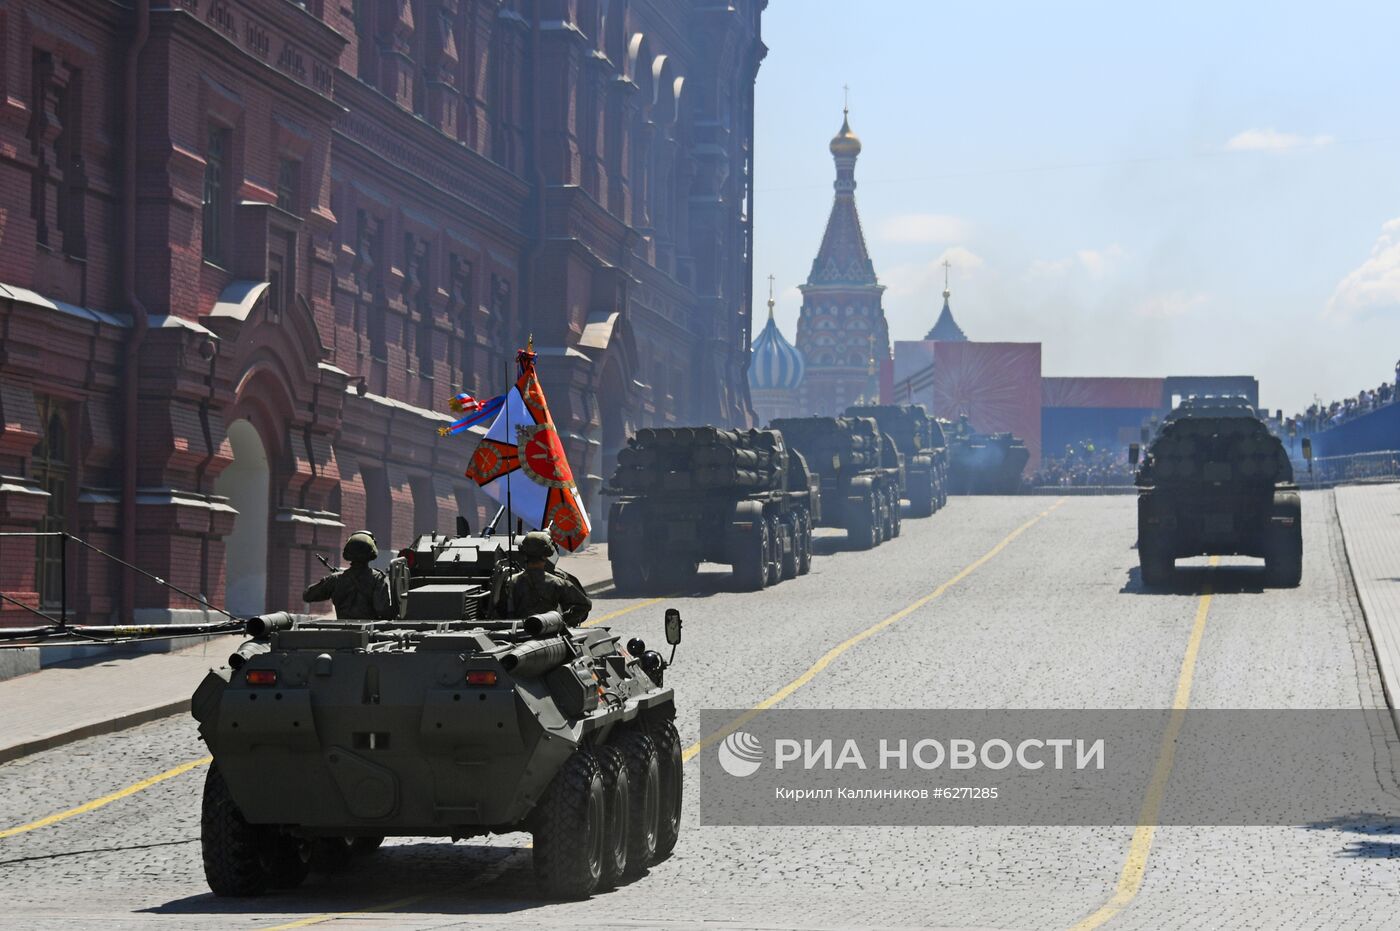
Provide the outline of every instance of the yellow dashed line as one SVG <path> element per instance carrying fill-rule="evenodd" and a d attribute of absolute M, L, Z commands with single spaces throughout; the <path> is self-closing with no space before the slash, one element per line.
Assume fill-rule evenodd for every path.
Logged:
<path fill-rule="evenodd" d="M 337 913 L 329 913 L 305 918 L 283 924 L 265 927 L 261 931 L 284 931 L 316 925 L 341 918 L 352 917 L 388 911 L 405 906 L 414 904 L 427 898 L 427 894 L 420 894 L 357 910 Z"/>
<path fill-rule="evenodd" d="M 5 838 L 48 826 L 103 807 L 113 802 L 131 795 L 164 781 L 176 777 L 196 768 L 209 764 L 212 760 L 211 755 L 180 765 L 115 792 L 70 809 L 46 817 L 33 822 L 0 831 L 0 838 Z"/>
<path fill-rule="evenodd" d="M 1150 783 L 1140 810 L 1138 821 L 1114 894 L 1103 906 L 1072 927 L 1069 931 L 1092 931 L 1110 920 L 1132 902 L 1141 888 L 1167 783 L 1173 766 L 1176 744 L 1189 703 L 1195 668 L 1212 598 L 1212 592 L 1208 581 L 1198 603 L 1195 619 L 1185 652 L 1170 716 Z M 1218 566 L 1220 557 L 1212 557 L 1209 564 L 1213 567 Z"/>

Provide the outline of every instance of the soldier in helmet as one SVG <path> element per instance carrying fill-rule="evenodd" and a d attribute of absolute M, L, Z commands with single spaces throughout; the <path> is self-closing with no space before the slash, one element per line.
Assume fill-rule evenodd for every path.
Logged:
<path fill-rule="evenodd" d="M 542 531 L 534 531 L 525 535 L 520 545 L 520 551 L 526 561 L 526 568 L 513 574 L 506 585 L 506 616 L 519 618 L 556 610 L 560 612 L 568 625 L 573 626 L 585 621 L 591 608 L 591 601 L 576 578 L 551 566 L 549 562 L 555 551 L 550 534 Z"/>
<path fill-rule="evenodd" d="M 349 562 L 349 568 L 336 571 L 307 587 L 303 596 L 305 602 L 332 600 L 339 620 L 386 620 L 394 617 L 390 588 L 386 574 L 368 565 L 379 555 L 373 532 L 363 530 L 352 534 L 343 548 L 343 558 Z"/>

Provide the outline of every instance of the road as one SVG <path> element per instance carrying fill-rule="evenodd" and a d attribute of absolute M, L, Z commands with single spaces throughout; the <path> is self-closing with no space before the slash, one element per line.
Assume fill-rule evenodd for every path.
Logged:
<path fill-rule="evenodd" d="M 695 760 L 690 760 L 683 836 L 674 856 L 634 883 L 582 903 L 544 903 L 534 896 L 525 834 L 451 844 L 399 838 L 341 877 L 315 875 L 297 890 L 246 902 L 215 900 L 204 885 L 197 846 L 202 765 L 80 814 L 0 839 L 0 925 L 31 928 L 250 928 L 328 926 L 416 928 L 530 927 L 819 928 L 859 926 L 966 928 L 1392 928 L 1400 881 L 1391 861 L 1400 854 L 1393 824 L 1343 824 L 1337 827 L 725 828 L 697 824 Z M 1383 708 L 1384 696 L 1350 579 L 1330 491 L 1305 493 L 1305 575 L 1297 590 L 1260 590 L 1252 566 L 1192 567 L 1179 592 L 1146 595 L 1137 581 L 1133 498 L 958 498 L 932 519 L 904 521 L 902 538 L 867 552 L 845 552 L 840 534 L 823 534 L 812 574 L 761 593 L 731 593 L 724 575 L 706 573 L 696 593 L 661 601 L 596 598 L 594 614 L 623 634 L 661 642 L 662 608 L 680 607 L 687 636 L 667 677 L 679 693 L 681 734 L 689 746 L 700 740 L 697 710 L 777 704 L 785 708 L 1172 708 Z M 190 719 L 176 717 L 0 766 L 0 832 L 90 802 L 205 755 Z"/>

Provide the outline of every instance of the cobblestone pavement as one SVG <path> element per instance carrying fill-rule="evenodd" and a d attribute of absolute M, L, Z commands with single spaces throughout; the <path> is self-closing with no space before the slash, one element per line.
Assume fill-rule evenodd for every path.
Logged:
<path fill-rule="evenodd" d="M 723 574 L 705 574 L 696 593 L 656 604 L 598 595 L 594 612 L 623 634 L 661 641 L 661 610 L 672 603 L 684 612 L 686 640 L 667 679 L 679 693 L 681 731 L 688 744 L 698 738 L 698 708 L 753 706 L 803 674 L 831 649 L 977 566 L 943 593 L 836 656 L 782 701 L 783 708 L 897 707 L 1158 708 L 1171 706 L 1206 578 L 1216 589 L 1201 639 L 1190 703 L 1209 708 L 1379 708 L 1384 702 L 1370 644 L 1352 588 L 1330 491 L 1305 494 L 1305 575 L 1298 590 L 1260 590 L 1254 566 L 1189 569 L 1179 592 L 1146 595 L 1137 580 L 1133 498 L 959 498 L 932 519 L 905 521 L 903 537 L 870 552 L 846 552 L 839 534 L 823 533 L 812 575 L 755 595 L 731 592 Z M 1 927 L 264 928 L 290 923 L 401 928 L 545 927 L 795 928 L 869 927 L 1070 928 L 1112 900 L 1134 840 L 1133 827 L 745 828 L 698 826 L 692 762 L 683 835 L 675 854 L 636 882 L 582 903 L 544 903 L 535 896 L 524 834 L 458 843 L 396 838 L 346 876 L 313 876 L 301 889 L 246 902 L 213 899 L 204 884 L 198 857 L 198 803 L 203 766 L 68 820 L 0 840 Z M 1140 888 L 1109 918 L 1109 928 L 1393 928 L 1400 877 L 1393 868 L 1395 822 L 1361 811 L 1354 819 L 1310 827 L 1159 828 L 1152 839 Z M 190 719 L 181 716 L 0 765 L 0 831 L 92 800 L 204 755 Z M 1394 747 L 1393 732 L 1372 733 L 1379 761 Z"/>

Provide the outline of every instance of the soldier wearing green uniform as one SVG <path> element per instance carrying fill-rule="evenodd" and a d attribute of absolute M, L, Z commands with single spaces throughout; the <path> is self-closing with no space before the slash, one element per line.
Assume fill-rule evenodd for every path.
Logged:
<path fill-rule="evenodd" d="M 349 568 L 336 571 L 307 587 L 303 596 L 305 602 L 315 602 L 330 599 L 335 607 L 337 618 L 341 620 L 386 620 L 395 617 L 388 579 L 384 572 L 370 567 L 369 563 L 378 557 L 377 545 L 371 532 L 359 531 L 349 537 L 343 549 L 343 558 L 350 563 Z"/>
<path fill-rule="evenodd" d="M 591 608 L 591 601 L 576 578 L 549 565 L 549 558 L 554 555 L 554 545 L 549 534 L 540 530 L 526 534 L 520 545 L 520 551 L 526 560 L 526 568 L 513 574 L 506 585 L 507 603 L 505 616 L 519 618 L 556 610 L 560 612 L 566 624 L 576 626 L 586 619 Z"/>

